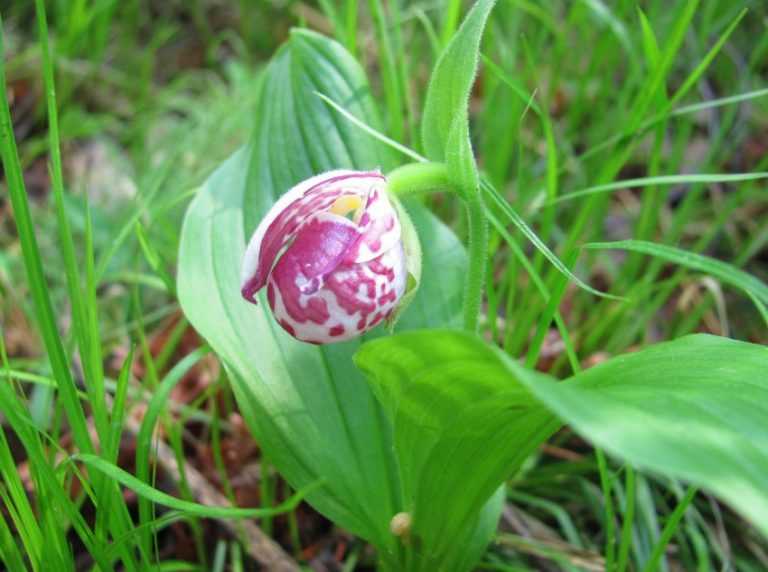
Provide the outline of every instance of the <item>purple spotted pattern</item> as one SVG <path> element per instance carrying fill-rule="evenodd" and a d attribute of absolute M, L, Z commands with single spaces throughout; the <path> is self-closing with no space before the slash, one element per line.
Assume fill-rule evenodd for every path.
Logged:
<path fill-rule="evenodd" d="M 243 260 L 241 293 L 247 301 L 257 304 L 256 293 L 266 286 L 268 302 L 277 321 L 288 333 L 302 341 L 319 344 L 348 340 L 372 328 L 391 315 L 405 290 L 407 273 L 399 220 L 386 192 L 386 178 L 379 173 L 340 170 L 325 173 L 304 181 L 282 196 L 259 224 L 249 243 Z"/>

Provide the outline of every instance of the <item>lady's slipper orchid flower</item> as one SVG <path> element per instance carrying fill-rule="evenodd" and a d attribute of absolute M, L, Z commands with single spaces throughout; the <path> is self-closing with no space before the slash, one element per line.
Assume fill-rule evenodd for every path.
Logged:
<path fill-rule="evenodd" d="M 313 177 L 297 185 L 278 200 L 258 226 L 247 247 L 243 261 L 241 293 L 246 300 L 255 304 L 257 292 L 266 286 L 268 302 L 277 321 L 286 331 L 299 340 L 320 344 L 350 339 L 374 327 L 392 314 L 406 290 L 408 272 L 398 212 L 387 194 L 385 177 L 381 173 L 336 170 Z"/>

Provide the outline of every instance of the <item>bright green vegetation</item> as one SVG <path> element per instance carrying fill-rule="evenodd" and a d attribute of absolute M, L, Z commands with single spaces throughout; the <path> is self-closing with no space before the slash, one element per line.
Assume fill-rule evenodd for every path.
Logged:
<path fill-rule="evenodd" d="M 463 1 L 174 2 L 38 0 L 11 2 L 2 12 L 3 89 L 9 96 L 0 111 L 4 212 L 14 216 L 0 228 L 2 309 L 0 344 L 0 498 L 0 557 L 9 570 L 201 570 L 294 569 L 324 555 L 348 570 L 579 570 L 768 569 L 768 348 L 768 156 L 768 8 L 758 1 L 649 2 L 482 0 L 472 9 Z M 237 294 L 244 240 L 281 192 L 315 173 L 338 167 L 397 169 L 395 181 L 423 245 L 421 287 L 391 336 L 382 328 L 360 340 L 320 348 L 296 342 L 277 328 L 265 306 L 247 307 Z M 243 425 L 257 436 L 259 469 L 249 509 L 240 503 L 244 470 L 227 456 Z M 393 536 L 389 519 L 400 511 L 413 516 L 408 534 Z M 303 500 L 355 538 L 330 530 Z"/>

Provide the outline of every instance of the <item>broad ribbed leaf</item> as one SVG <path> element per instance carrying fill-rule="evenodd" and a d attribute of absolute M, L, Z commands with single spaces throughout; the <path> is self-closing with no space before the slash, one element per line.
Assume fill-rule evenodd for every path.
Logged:
<path fill-rule="evenodd" d="M 651 346 L 635 353 L 620 356 L 561 382 L 529 370 L 497 349 L 466 333 L 442 330 L 408 332 L 365 344 L 354 359 L 367 375 L 393 421 L 395 447 L 400 460 L 405 504 L 414 512 L 414 534 L 427 545 L 439 547 L 450 539 L 455 524 L 471 512 L 472 501 L 463 506 L 455 497 L 475 500 L 485 496 L 559 425 L 549 410 L 584 436 L 634 466 L 695 483 L 716 493 L 768 534 L 768 348 L 717 336 L 695 335 Z M 451 503 L 453 513 L 447 516 L 433 509 Z"/>
<path fill-rule="evenodd" d="M 331 168 L 385 169 L 391 164 L 384 148 L 328 108 L 314 92 L 323 92 L 370 125 L 380 127 L 365 78 L 357 63 L 337 43 L 308 31 L 294 31 L 265 73 L 256 116 L 253 143 L 235 154 L 211 176 L 189 207 L 182 232 L 178 284 L 180 302 L 193 325 L 204 336 L 226 365 L 241 411 L 269 459 L 296 489 L 322 478 L 323 488 L 309 493 L 308 500 L 330 519 L 381 547 L 385 559 L 393 560 L 396 547 L 388 528 L 391 517 L 402 508 L 389 422 L 351 358 L 361 341 L 318 347 L 297 342 L 275 324 L 264 298 L 258 307 L 246 303 L 239 294 L 240 263 L 247 237 L 275 199 L 299 181 Z M 467 254 L 454 235 L 419 204 L 406 204 L 423 244 L 423 276 L 438 279 L 424 280 L 416 297 L 398 324 L 397 329 L 454 324 L 460 316 L 462 275 Z"/>
<path fill-rule="evenodd" d="M 755 523 L 768 536 L 768 347 L 707 335 L 694 335 L 649 347 L 639 352 L 617 357 L 575 376 L 564 383 L 556 383 L 532 377 L 521 378 L 537 397 L 584 436 L 633 465 L 692 482 L 712 490 Z"/>
<path fill-rule="evenodd" d="M 364 371 L 392 422 L 406 510 L 413 514 L 412 540 L 424 559 L 424 570 L 451 570 L 462 548 L 455 546 L 455 537 L 477 519 L 480 508 L 536 447 L 555 431 L 559 424 L 555 417 L 541 405 L 509 370 L 504 354 L 469 333 L 444 330 L 429 330 L 404 333 L 365 344 L 355 357 L 355 362 Z M 533 376 L 541 375 L 519 368 L 522 375 Z"/>

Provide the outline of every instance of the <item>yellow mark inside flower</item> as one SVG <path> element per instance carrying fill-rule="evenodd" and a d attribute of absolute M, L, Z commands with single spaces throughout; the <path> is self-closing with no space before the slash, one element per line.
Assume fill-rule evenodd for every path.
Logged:
<path fill-rule="evenodd" d="M 360 208 L 362 204 L 361 198 L 357 195 L 345 195 L 337 198 L 331 206 L 329 212 L 352 219 Z"/>

